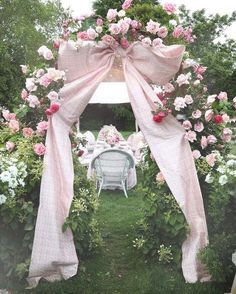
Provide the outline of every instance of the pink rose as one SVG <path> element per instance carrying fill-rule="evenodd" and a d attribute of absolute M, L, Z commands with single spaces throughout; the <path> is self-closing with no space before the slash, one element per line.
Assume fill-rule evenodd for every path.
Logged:
<path fill-rule="evenodd" d="M 132 20 L 131 23 L 132 28 L 134 29 L 138 29 L 139 26 L 139 22 L 136 20 Z"/>
<path fill-rule="evenodd" d="M 122 38 L 120 42 L 122 48 L 125 49 L 129 48 L 130 44 L 128 40 L 126 38 Z"/>
<path fill-rule="evenodd" d="M 192 125 L 190 121 L 188 120 L 184 120 L 186 121 L 183 121 L 182 126 L 185 128 L 183 129 L 190 130 L 192 127 Z"/>
<path fill-rule="evenodd" d="M 58 70 L 54 68 L 49 68 L 48 67 L 46 76 L 50 81 L 51 82 L 52 80 L 57 82 L 59 80 L 64 79 L 65 75 L 65 72 L 63 71 Z"/>
<path fill-rule="evenodd" d="M 154 21 L 150 19 L 151 20 L 147 23 L 146 30 L 146 31 L 152 34 L 157 34 L 158 30 L 159 30 L 160 24 L 158 22 L 154 22 Z"/>
<path fill-rule="evenodd" d="M 201 157 L 201 154 L 199 150 L 193 150 L 192 152 L 194 159 L 197 159 Z"/>
<path fill-rule="evenodd" d="M 163 47 L 163 40 L 159 38 L 155 38 L 152 42 L 152 46 L 156 48 L 159 47 Z"/>
<path fill-rule="evenodd" d="M 107 18 L 109 22 L 113 21 L 116 17 L 118 13 L 117 14 L 117 9 L 109 9 L 107 13 Z"/>
<path fill-rule="evenodd" d="M 88 37 L 90 40 L 93 40 L 98 36 L 96 32 L 93 28 L 89 28 L 87 31 Z"/>
<path fill-rule="evenodd" d="M 197 109 L 197 110 L 192 113 L 192 117 L 196 119 L 200 118 L 202 114 L 202 112 L 201 111 Z"/>
<path fill-rule="evenodd" d="M 212 109 L 208 109 L 205 113 L 205 119 L 207 122 L 211 121 L 212 117 L 213 119 L 214 111 Z"/>
<path fill-rule="evenodd" d="M 88 33 L 84 31 L 82 32 L 78 32 L 77 35 L 77 39 L 84 40 L 88 40 L 89 39 L 88 34 Z"/>
<path fill-rule="evenodd" d="M 13 134 L 14 133 L 15 133 L 19 131 L 19 122 L 18 121 L 13 119 L 14 120 L 10 120 L 8 126 Z"/>
<path fill-rule="evenodd" d="M 216 159 L 216 154 L 212 153 L 206 156 L 206 160 L 209 166 L 213 167 L 215 163 Z"/>
<path fill-rule="evenodd" d="M 184 99 L 186 104 L 188 104 L 188 105 L 193 103 L 193 99 L 191 95 L 185 95 Z"/>
<path fill-rule="evenodd" d="M 131 5 L 133 0 L 125 0 L 123 4 L 122 3 L 122 8 L 123 10 L 127 10 Z"/>
<path fill-rule="evenodd" d="M 204 149 L 208 146 L 208 142 L 206 136 L 202 136 L 200 143 L 202 148 L 203 149 Z"/>
<path fill-rule="evenodd" d="M 100 18 L 99 17 L 96 21 L 97 26 L 102 26 L 103 24 L 103 20 Z"/>
<path fill-rule="evenodd" d="M 38 70 L 37 70 L 35 75 L 38 79 L 39 78 L 44 75 L 45 72 L 44 69 L 40 69 Z"/>
<path fill-rule="evenodd" d="M 218 96 L 216 95 L 211 95 L 209 96 L 208 96 L 207 100 L 207 104 L 210 105 L 214 102 L 216 97 Z"/>
<path fill-rule="evenodd" d="M 166 13 L 170 15 L 171 14 L 175 14 L 177 10 L 175 5 L 171 3 L 165 3 L 163 7 L 163 9 L 164 9 Z"/>
<path fill-rule="evenodd" d="M 29 101 L 29 106 L 32 108 L 34 108 L 40 105 L 40 103 L 38 97 L 34 95 L 29 95 L 27 99 L 28 103 Z"/>
<path fill-rule="evenodd" d="M 46 151 L 46 148 L 43 143 L 38 143 L 36 144 L 35 144 L 33 148 L 35 153 L 40 156 L 44 155 Z"/>
<path fill-rule="evenodd" d="M 227 101 L 228 99 L 227 93 L 225 92 L 220 92 L 218 96 L 217 96 L 219 100 L 223 101 Z"/>
<path fill-rule="evenodd" d="M 180 25 L 178 25 L 178 26 L 174 28 L 174 30 L 172 34 L 174 38 L 178 38 L 182 36 L 183 36 L 184 30 L 182 26 Z"/>
<path fill-rule="evenodd" d="M 168 29 L 164 26 L 163 26 L 159 28 L 158 32 L 158 36 L 161 38 L 165 38 L 168 34 Z"/>
<path fill-rule="evenodd" d="M 226 114 L 223 114 L 222 117 L 224 123 L 228 123 L 230 121 L 230 117 Z"/>
<path fill-rule="evenodd" d="M 37 131 L 41 133 L 47 130 L 49 125 L 47 121 L 42 121 L 38 123 L 36 129 L 37 127 Z"/>
<path fill-rule="evenodd" d="M 3 110 L 2 113 L 2 115 L 6 121 L 15 120 L 16 120 L 16 114 L 8 112 L 10 111 L 8 110 Z"/>
<path fill-rule="evenodd" d="M 54 91 L 52 91 L 46 96 L 50 99 L 49 100 L 53 101 L 58 99 L 58 93 Z"/>
<path fill-rule="evenodd" d="M 23 130 L 23 136 L 26 137 L 32 137 L 33 133 L 33 129 L 31 128 L 23 128 L 22 132 Z"/>
<path fill-rule="evenodd" d="M 204 128 L 204 127 L 203 123 L 198 121 L 198 122 L 194 124 L 194 130 L 197 132 L 202 132 Z"/>
<path fill-rule="evenodd" d="M 103 42 L 112 48 L 115 49 L 119 46 L 119 44 L 112 36 L 108 35 L 104 35 L 102 38 L 102 42 Z"/>
<path fill-rule="evenodd" d="M 176 82 L 177 82 L 179 86 L 181 86 L 185 84 L 189 84 L 189 81 L 188 81 L 190 77 L 190 75 L 188 74 L 184 75 L 186 74 L 180 74 L 177 78 Z"/>
<path fill-rule="evenodd" d="M 200 74 L 201 75 L 206 71 L 207 67 L 202 66 L 198 65 L 194 67 L 194 71 L 196 74 Z"/>
<path fill-rule="evenodd" d="M 166 93 L 170 93 L 174 91 L 175 90 L 174 86 L 170 83 L 168 83 L 164 85 L 164 90 Z"/>
<path fill-rule="evenodd" d="M 146 48 L 151 46 L 152 42 L 150 38 L 148 37 L 144 38 L 143 37 L 142 42 L 143 46 L 146 47 Z"/>
<path fill-rule="evenodd" d="M 224 128 L 222 131 L 221 137 L 224 142 L 230 142 L 232 138 L 232 130 L 231 130 L 228 128 Z"/>
<path fill-rule="evenodd" d="M 11 142 L 12 141 L 7 141 L 6 143 L 6 147 L 7 151 L 11 152 L 15 147 L 15 143 Z"/>
<path fill-rule="evenodd" d="M 116 23 L 112 23 L 109 27 L 109 31 L 110 31 L 112 35 L 116 35 L 120 33 L 120 28 L 119 24 Z"/>
<path fill-rule="evenodd" d="M 191 142 L 194 142 L 196 139 L 196 133 L 193 131 L 188 131 L 185 135 L 185 139 L 186 139 Z"/>
<path fill-rule="evenodd" d="M 37 86 L 35 84 L 35 79 L 33 78 L 26 78 L 26 82 L 25 85 L 27 90 L 31 92 L 35 91 L 37 90 Z"/>
<path fill-rule="evenodd" d="M 47 74 L 44 74 L 39 80 L 39 84 L 46 88 L 51 84 L 52 80 L 52 79 L 49 78 Z"/>
<path fill-rule="evenodd" d="M 162 183 L 166 182 L 165 181 L 165 179 L 162 173 L 163 172 L 158 172 L 160 173 L 157 173 L 156 177 L 156 181 Z"/>
<path fill-rule="evenodd" d="M 26 99 L 28 96 L 28 91 L 27 93 L 26 89 L 22 89 L 21 93 L 21 97 L 23 100 L 27 100 Z"/>
<path fill-rule="evenodd" d="M 127 20 L 125 20 L 121 19 L 118 23 L 118 24 L 120 28 L 120 33 L 124 34 L 123 35 L 127 33 L 129 29 L 130 25 Z"/>
<path fill-rule="evenodd" d="M 52 51 L 49 49 L 45 51 L 43 55 L 44 59 L 48 60 L 52 60 L 54 58 L 53 55 Z"/>
<path fill-rule="evenodd" d="M 207 138 L 208 145 L 209 144 L 215 144 L 217 142 L 217 138 L 213 135 L 209 135 Z"/>
<path fill-rule="evenodd" d="M 179 111 L 184 108 L 186 107 L 185 99 L 182 97 L 176 97 L 174 101 L 175 110 Z"/>

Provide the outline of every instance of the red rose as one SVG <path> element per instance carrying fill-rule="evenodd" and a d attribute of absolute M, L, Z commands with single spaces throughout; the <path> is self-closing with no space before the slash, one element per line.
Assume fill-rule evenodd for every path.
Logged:
<path fill-rule="evenodd" d="M 46 109 L 45 114 L 48 116 L 52 115 L 52 113 L 51 109 L 47 108 L 49 109 Z"/>
<path fill-rule="evenodd" d="M 223 121 L 223 119 L 221 115 L 216 115 L 214 118 L 215 123 L 218 124 L 222 123 Z"/>
<path fill-rule="evenodd" d="M 83 150 L 79 150 L 78 155 L 77 153 L 78 157 L 81 157 L 84 153 L 84 151 Z"/>
<path fill-rule="evenodd" d="M 158 123 L 162 122 L 163 118 L 163 116 L 158 115 L 160 114 L 156 114 L 154 115 L 153 116 L 153 120 Z"/>
<path fill-rule="evenodd" d="M 51 103 L 50 109 L 52 113 L 53 114 L 57 112 L 59 110 L 60 106 L 58 103 L 53 103 L 52 105 Z"/>
<path fill-rule="evenodd" d="M 53 48 L 58 49 L 60 46 L 60 40 L 56 39 L 53 41 Z"/>

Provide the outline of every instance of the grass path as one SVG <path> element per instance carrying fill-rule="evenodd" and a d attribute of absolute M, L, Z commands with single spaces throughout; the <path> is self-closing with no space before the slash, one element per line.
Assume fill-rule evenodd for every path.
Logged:
<path fill-rule="evenodd" d="M 225 292 L 224 285 L 218 284 L 185 284 L 181 272 L 160 264 L 155 260 L 147 262 L 143 257 L 138 255 L 132 245 L 132 241 L 135 237 L 135 226 L 140 217 L 141 213 L 142 201 L 141 196 L 134 191 L 129 193 L 129 197 L 127 200 L 121 192 L 103 192 L 101 195 L 101 204 L 96 215 L 96 217 L 100 224 L 104 243 L 101 252 L 92 257 L 80 261 L 80 272 L 77 276 L 69 280 L 51 284 L 49 283 L 42 283 L 35 289 L 30 291 L 23 290 L 13 291 L 13 293 L 68 294 L 150 294 L 167 294 L 171 293 L 178 294 L 222 294 Z"/>

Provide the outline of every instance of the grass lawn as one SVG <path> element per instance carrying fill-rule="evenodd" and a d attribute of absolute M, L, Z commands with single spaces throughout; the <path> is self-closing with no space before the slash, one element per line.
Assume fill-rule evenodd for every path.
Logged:
<path fill-rule="evenodd" d="M 100 206 L 96 214 L 96 217 L 100 224 L 101 229 L 104 242 L 101 252 L 84 260 L 80 260 L 80 272 L 77 276 L 67 281 L 58 282 L 53 284 L 42 282 L 35 290 L 24 290 L 24 288 L 18 286 L 16 290 L 12 289 L 12 293 L 29 293 L 68 294 L 73 293 L 90 294 L 116 294 L 120 293 L 125 294 L 137 294 L 141 293 L 150 294 L 166 294 L 170 293 L 179 294 L 222 294 L 226 292 L 226 285 L 222 284 L 208 283 L 186 284 L 182 276 L 181 272 L 168 266 L 164 266 L 158 263 L 157 260 L 148 261 L 142 256 L 138 255 L 132 245 L 132 241 L 135 237 L 135 226 L 140 217 L 142 205 L 142 196 L 133 190 L 129 192 L 129 197 L 127 200 L 121 192 L 102 192 L 100 196 Z M 0 283 L 0 289 L 3 288 Z"/>

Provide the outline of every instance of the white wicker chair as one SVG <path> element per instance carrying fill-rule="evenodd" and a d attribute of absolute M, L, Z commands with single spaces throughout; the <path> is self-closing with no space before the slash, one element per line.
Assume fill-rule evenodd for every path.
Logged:
<path fill-rule="evenodd" d="M 127 191 L 126 192 L 128 173 L 129 169 L 134 167 L 134 160 L 132 156 L 128 152 L 121 150 L 112 148 L 104 151 L 99 154 L 92 160 L 91 164 L 91 168 L 95 170 L 97 182 L 98 194 L 99 196 L 102 188 L 107 188 L 111 187 L 113 188 L 117 187 L 118 188 L 122 188 L 127 199 L 128 198 Z"/>

